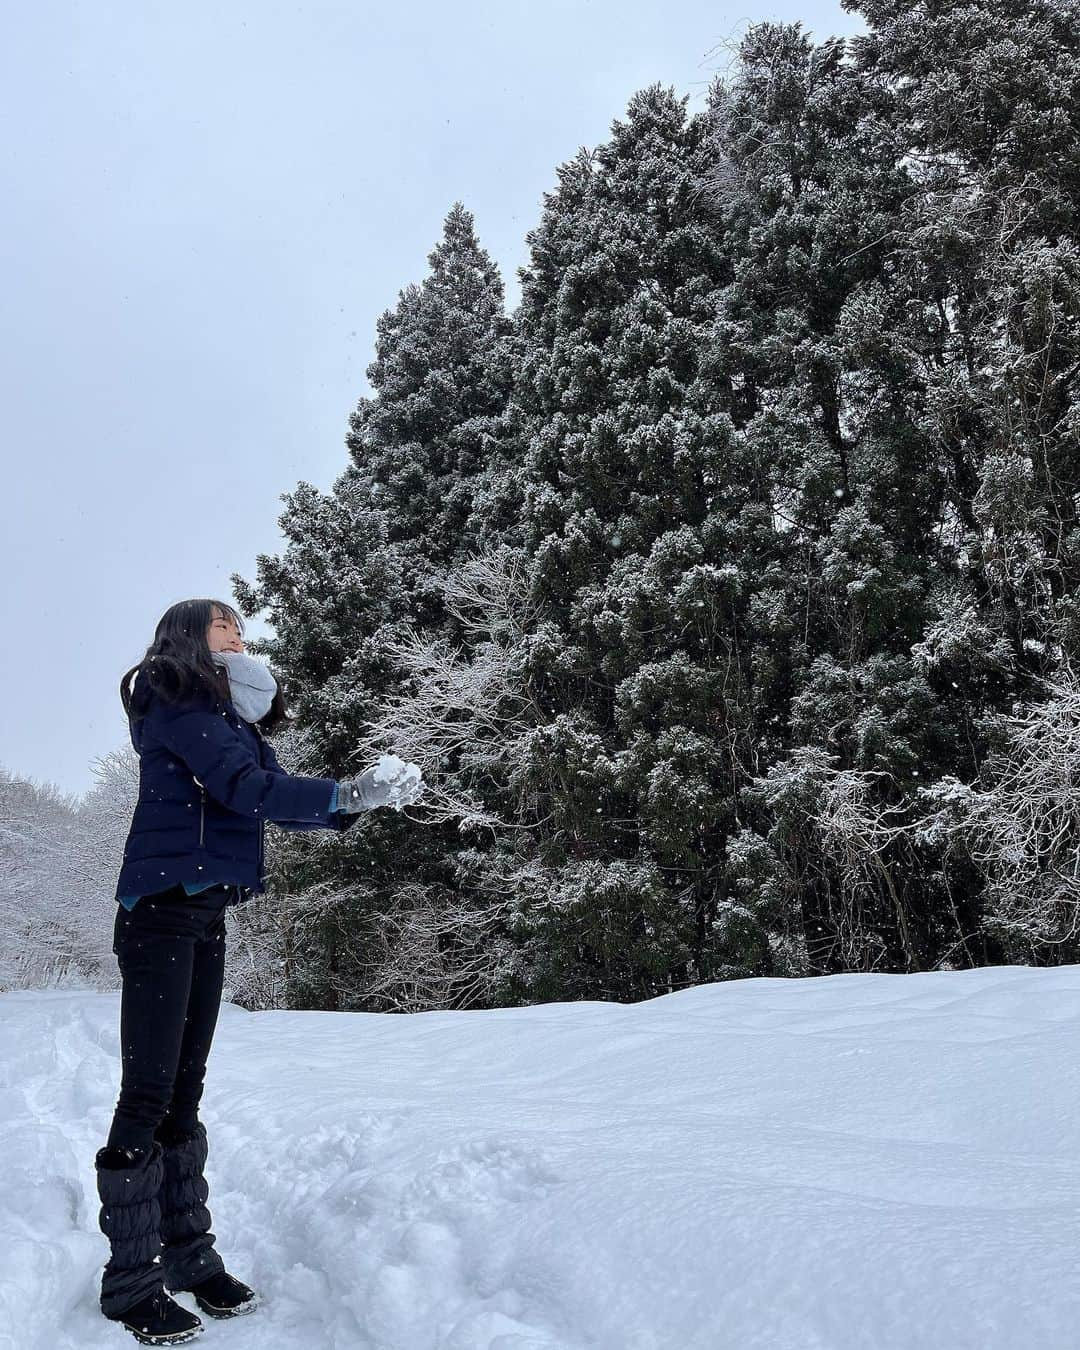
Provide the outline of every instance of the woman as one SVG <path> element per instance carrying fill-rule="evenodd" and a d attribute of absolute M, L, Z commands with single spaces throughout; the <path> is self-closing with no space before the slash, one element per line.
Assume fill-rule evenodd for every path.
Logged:
<path fill-rule="evenodd" d="M 423 789 L 416 770 L 387 776 L 376 766 L 350 781 L 286 775 L 263 735 L 287 720 L 283 698 L 269 669 L 244 653 L 241 621 L 231 606 L 215 600 L 189 600 L 173 605 L 162 617 L 146 656 L 121 680 L 121 696 L 140 763 L 140 787 L 118 881 L 114 945 L 122 977 L 120 1029 L 122 1085 L 106 1145 L 95 1156 L 102 1229 L 112 1248 L 101 1282 L 101 1312 L 126 1326 L 143 1344 L 166 1345 L 190 1341 L 202 1331 L 202 1321 L 173 1300 L 166 1291 L 189 1290 L 207 1315 L 226 1318 L 255 1309 L 253 1291 L 229 1274 L 213 1245 L 204 1175 L 208 1138 L 197 1111 L 222 992 L 225 951 L 225 909 L 263 890 L 263 821 L 294 830 L 350 828 L 363 810 L 412 802 Z"/>

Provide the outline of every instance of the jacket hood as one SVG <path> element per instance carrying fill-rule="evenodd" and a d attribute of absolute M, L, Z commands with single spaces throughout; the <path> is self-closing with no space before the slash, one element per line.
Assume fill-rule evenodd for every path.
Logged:
<path fill-rule="evenodd" d="M 129 720 L 129 732 L 133 747 L 140 755 L 142 750 L 143 724 L 145 718 L 160 697 L 140 668 L 135 675 L 131 689 Z M 201 698 L 196 696 L 186 701 L 190 707 L 221 707 L 221 699 L 208 691 Z"/>

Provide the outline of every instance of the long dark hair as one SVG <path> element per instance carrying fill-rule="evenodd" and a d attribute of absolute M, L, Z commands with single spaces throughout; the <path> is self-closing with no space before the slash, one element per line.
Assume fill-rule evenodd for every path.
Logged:
<path fill-rule="evenodd" d="M 153 640 L 141 661 L 124 674 L 120 683 L 120 697 L 128 719 L 144 716 L 148 695 L 152 693 L 171 703 L 229 700 L 231 695 L 227 670 L 213 660 L 206 636 L 216 610 L 233 619 L 242 635 L 244 621 L 231 605 L 216 599 L 193 599 L 178 602 L 167 609 L 158 622 Z M 282 681 L 277 678 L 278 687 L 269 711 L 256 725 L 264 734 L 271 734 L 290 720 L 282 690 Z M 130 684 L 137 674 L 140 685 L 133 691 Z"/>

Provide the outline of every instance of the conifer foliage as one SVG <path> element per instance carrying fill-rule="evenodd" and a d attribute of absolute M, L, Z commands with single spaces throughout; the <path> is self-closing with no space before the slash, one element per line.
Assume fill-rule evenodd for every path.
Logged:
<path fill-rule="evenodd" d="M 506 317 L 501 282 L 461 205 L 452 208 L 426 277 L 380 320 L 370 387 L 349 424 L 349 464 L 327 496 L 304 483 L 286 500 L 284 554 L 259 559 L 256 584 L 234 578 L 244 612 L 267 611 L 277 635 L 267 647 L 295 699 L 297 766 L 343 774 L 360 751 L 408 750 L 433 788 L 427 803 L 334 840 L 290 839 L 278 847 L 278 888 L 298 897 L 288 938 L 293 1000 L 362 1007 L 474 1006 L 543 998 L 641 998 L 704 980 L 743 975 L 1076 959 L 1079 897 L 1067 861 L 1080 841 L 1080 798 L 1068 767 L 1070 727 L 1079 739 L 1080 510 L 1080 11 L 1074 0 L 1011 0 L 991 5 L 845 0 L 869 25 L 857 39 L 815 41 L 797 24 L 754 24 L 700 111 L 660 85 L 637 93 L 603 145 L 564 164 L 529 240 L 519 308 Z"/>

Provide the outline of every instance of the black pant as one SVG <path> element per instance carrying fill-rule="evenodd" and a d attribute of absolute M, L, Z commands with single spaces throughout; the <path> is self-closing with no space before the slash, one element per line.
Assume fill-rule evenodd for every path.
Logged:
<path fill-rule="evenodd" d="M 122 1060 L 121 1088 L 107 1143 L 109 1147 L 151 1148 L 154 1140 L 195 1130 L 207 1061 L 220 1006 L 225 960 L 225 908 L 238 898 L 237 886 L 224 884 L 188 897 L 182 886 L 141 897 L 131 911 L 118 903 L 113 946 L 122 976 L 120 1032 Z"/>

